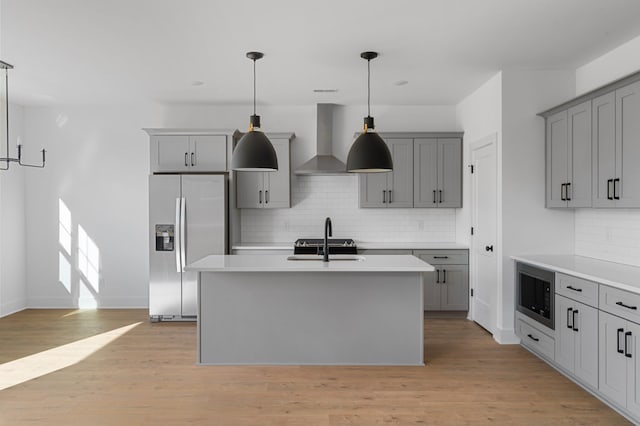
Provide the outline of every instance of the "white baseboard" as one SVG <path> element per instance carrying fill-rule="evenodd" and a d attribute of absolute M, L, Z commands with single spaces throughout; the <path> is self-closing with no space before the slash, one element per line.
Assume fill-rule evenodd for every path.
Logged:
<path fill-rule="evenodd" d="M 16 300 L 7 303 L 3 303 L 0 307 L 0 317 L 2 317 L 10 315 L 26 309 L 27 305 L 26 300 Z"/>
<path fill-rule="evenodd" d="M 116 309 L 120 308 L 125 309 L 148 309 L 148 298 L 119 298 L 117 297 L 113 298 L 101 297 L 97 302 L 97 308 L 112 309 Z M 76 309 L 79 307 L 79 303 L 77 299 L 70 300 L 69 298 L 33 298 L 28 300 L 27 307 L 38 309 Z"/>
<path fill-rule="evenodd" d="M 520 344 L 520 339 L 515 333 L 515 329 L 501 329 L 497 328 L 493 334 L 494 340 L 501 344 Z"/>

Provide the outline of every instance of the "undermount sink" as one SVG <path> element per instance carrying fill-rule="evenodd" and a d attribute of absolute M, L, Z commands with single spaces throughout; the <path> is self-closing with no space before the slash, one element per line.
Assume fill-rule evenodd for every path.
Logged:
<path fill-rule="evenodd" d="M 330 261 L 363 261 L 366 259 L 364 256 L 344 254 L 337 254 L 333 255 L 330 255 L 329 258 Z M 324 256 L 320 255 L 312 255 L 314 254 L 308 255 L 292 255 L 287 257 L 287 260 L 309 260 L 322 261 Z"/>

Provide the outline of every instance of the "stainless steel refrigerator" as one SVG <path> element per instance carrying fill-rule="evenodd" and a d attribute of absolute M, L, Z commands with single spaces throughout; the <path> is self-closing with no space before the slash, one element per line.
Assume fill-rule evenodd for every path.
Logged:
<path fill-rule="evenodd" d="M 186 265 L 209 255 L 226 253 L 227 243 L 226 218 L 227 206 L 227 183 L 225 175 L 150 175 L 149 180 L 149 207 L 150 243 L 149 252 L 150 274 L 149 297 L 149 313 L 151 321 L 174 321 L 197 320 L 197 273 L 183 271 Z"/>

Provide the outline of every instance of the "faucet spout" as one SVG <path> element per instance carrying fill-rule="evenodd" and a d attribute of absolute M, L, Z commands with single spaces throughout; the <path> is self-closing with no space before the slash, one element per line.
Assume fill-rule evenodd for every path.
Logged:
<path fill-rule="evenodd" d="M 325 218 L 324 240 L 323 245 L 323 261 L 325 262 L 329 262 L 329 256 L 328 237 L 333 235 L 332 234 L 332 223 L 330 217 Z"/>

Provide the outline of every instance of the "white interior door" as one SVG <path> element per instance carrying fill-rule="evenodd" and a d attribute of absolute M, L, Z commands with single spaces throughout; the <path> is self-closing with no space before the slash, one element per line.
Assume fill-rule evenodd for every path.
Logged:
<path fill-rule="evenodd" d="M 484 328 L 493 333 L 495 328 L 497 289 L 497 249 L 496 245 L 497 237 L 497 186 L 496 135 L 492 135 L 471 145 L 471 161 L 473 168 L 471 191 L 471 209 L 473 232 L 471 240 L 471 286 L 473 293 L 471 300 L 471 318 Z"/>

